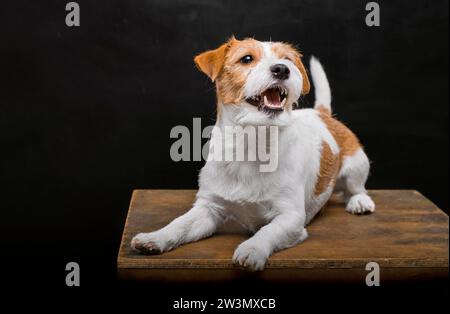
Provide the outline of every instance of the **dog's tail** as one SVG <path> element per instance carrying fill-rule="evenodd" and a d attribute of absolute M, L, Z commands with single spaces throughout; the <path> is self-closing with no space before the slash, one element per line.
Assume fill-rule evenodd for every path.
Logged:
<path fill-rule="evenodd" d="M 312 79 L 315 89 L 315 103 L 314 107 L 315 109 L 327 111 L 330 115 L 332 111 L 331 108 L 331 91 L 327 77 L 323 68 L 320 62 L 312 55 L 310 62 L 310 71 Z"/>

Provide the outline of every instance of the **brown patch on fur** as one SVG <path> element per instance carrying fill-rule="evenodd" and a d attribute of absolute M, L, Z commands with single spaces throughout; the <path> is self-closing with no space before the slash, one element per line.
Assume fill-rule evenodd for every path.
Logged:
<path fill-rule="evenodd" d="M 228 42 L 216 49 L 205 52 L 195 57 L 194 61 L 199 69 L 211 78 L 211 80 L 216 82 L 217 95 L 219 103 L 226 104 L 241 102 L 244 98 L 243 89 L 251 68 L 257 64 L 263 55 L 263 49 L 259 42 L 253 39 L 236 40 L 233 36 Z M 240 59 L 247 55 L 251 55 L 254 61 L 248 64 L 241 63 Z"/>
<path fill-rule="evenodd" d="M 219 101 L 224 104 L 237 103 L 244 100 L 244 86 L 252 68 L 257 65 L 263 55 L 263 49 L 260 43 L 253 39 L 245 39 L 241 41 L 235 41 L 230 47 L 227 53 L 224 65 L 221 74 L 217 81 L 217 92 Z M 246 64 L 240 62 L 241 58 L 247 55 L 251 55 L 253 58 L 253 62 Z"/>
<path fill-rule="evenodd" d="M 362 146 L 355 134 L 342 123 L 332 117 L 329 110 L 323 106 L 318 105 L 316 108 L 319 112 L 320 117 L 332 135 L 339 147 L 340 151 L 338 155 L 333 155 L 332 151 L 327 143 L 323 141 L 322 148 L 322 153 L 320 165 L 320 170 L 315 187 L 315 195 L 317 196 L 324 192 L 327 187 L 334 184 L 339 171 L 341 168 L 343 160 L 346 156 L 351 156 Z"/>
<path fill-rule="evenodd" d="M 308 76 L 305 68 L 301 60 L 302 54 L 296 49 L 291 45 L 287 43 L 278 42 L 272 43 L 271 48 L 272 51 L 277 57 L 281 59 L 285 58 L 293 62 L 299 70 L 303 77 L 302 95 L 305 95 L 309 93 L 310 89 L 310 84 Z"/>
<path fill-rule="evenodd" d="M 360 142 L 354 133 L 342 123 L 332 117 L 327 109 L 323 107 L 318 107 L 319 115 L 322 120 L 325 124 L 337 143 L 340 149 L 340 157 L 341 163 L 345 156 L 350 156 L 354 154 L 361 146 Z"/>
<path fill-rule="evenodd" d="M 331 111 L 328 108 L 321 104 L 317 104 L 316 106 L 315 104 L 315 109 L 321 112 L 321 113 L 331 115 Z"/>
<path fill-rule="evenodd" d="M 327 142 L 323 141 L 322 146 L 322 151 L 320 163 L 320 169 L 315 186 L 314 192 L 315 196 L 322 194 L 330 185 L 334 185 L 340 166 L 340 159 L 338 154 L 333 154 L 332 150 Z"/>
<path fill-rule="evenodd" d="M 195 57 L 194 61 L 199 70 L 206 74 L 210 79 L 214 82 L 220 73 L 224 64 L 227 52 L 229 48 L 236 40 L 233 35 L 227 42 L 216 49 L 207 51 L 200 54 Z"/>

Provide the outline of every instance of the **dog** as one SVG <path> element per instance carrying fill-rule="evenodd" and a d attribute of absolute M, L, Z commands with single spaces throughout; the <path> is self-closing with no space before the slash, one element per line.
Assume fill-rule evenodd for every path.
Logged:
<path fill-rule="evenodd" d="M 220 130 L 230 126 L 276 126 L 278 130 L 277 144 L 278 150 L 278 164 L 275 171 L 261 172 L 257 166 L 259 162 L 217 161 L 207 161 L 199 174 L 199 188 L 193 208 L 160 230 L 138 234 L 131 240 L 131 246 L 137 251 L 148 254 L 157 254 L 171 250 L 183 244 L 210 236 L 228 219 L 234 219 L 254 234 L 237 247 L 232 258 L 233 262 L 253 271 L 263 270 L 267 260 L 272 253 L 299 244 L 308 237 L 306 226 L 327 202 L 334 191 L 342 193 L 346 202 L 346 210 L 353 214 L 372 213 L 376 208 L 365 188 L 370 166 L 369 160 L 355 134 L 332 116 L 330 87 L 324 69 L 318 60 L 312 56 L 310 63 L 310 71 L 315 90 L 315 108 L 293 110 L 299 98 L 309 93 L 310 83 L 300 52 L 290 44 L 281 42 L 261 42 L 251 38 L 239 40 L 233 37 L 216 49 L 199 54 L 194 60 L 197 67 L 215 83 L 217 98 L 217 119 L 215 127 Z"/>

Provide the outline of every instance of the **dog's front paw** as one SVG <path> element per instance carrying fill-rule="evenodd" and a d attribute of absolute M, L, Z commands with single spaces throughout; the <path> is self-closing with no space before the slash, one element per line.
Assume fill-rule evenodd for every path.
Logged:
<path fill-rule="evenodd" d="M 359 194 L 353 195 L 349 200 L 346 207 L 346 211 L 351 213 L 354 214 L 361 214 L 373 212 L 375 211 L 375 205 L 371 198 L 366 194 L 365 193 L 361 193 Z"/>
<path fill-rule="evenodd" d="M 266 253 L 265 250 L 256 244 L 251 240 L 247 240 L 239 245 L 235 251 L 233 257 L 233 262 L 240 265 L 245 267 L 252 271 L 258 271 L 263 270 L 269 254 Z"/>
<path fill-rule="evenodd" d="M 161 238 L 155 231 L 151 233 L 139 233 L 132 239 L 131 243 L 131 247 L 136 250 L 142 253 L 147 254 L 161 254 L 164 250 L 163 240 Z"/>

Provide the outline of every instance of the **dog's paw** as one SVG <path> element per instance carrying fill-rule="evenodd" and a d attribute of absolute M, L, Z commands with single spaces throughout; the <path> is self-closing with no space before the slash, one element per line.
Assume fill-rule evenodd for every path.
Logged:
<path fill-rule="evenodd" d="M 164 247 L 160 238 L 155 231 L 151 233 L 140 233 L 135 236 L 131 242 L 131 247 L 136 250 L 142 253 L 147 254 L 159 254 L 164 251 Z"/>
<path fill-rule="evenodd" d="M 353 195 L 349 200 L 346 207 L 346 211 L 353 214 L 361 214 L 373 212 L 375 211 L 375 205 L 371 198 L 366 194 L 365 193 L 361 193 L 359 194 Z"/>
<path fill-rule="evenodd" d="M 263 270 L 268 257 L 268 255 L 262 248 L 257 245 L 255 245 L 253 241 L 247 240 L 239 245 L 235 251 L 233 257 L 233 263 L 243 266 L 252 271 L 258 271 Z"/>

